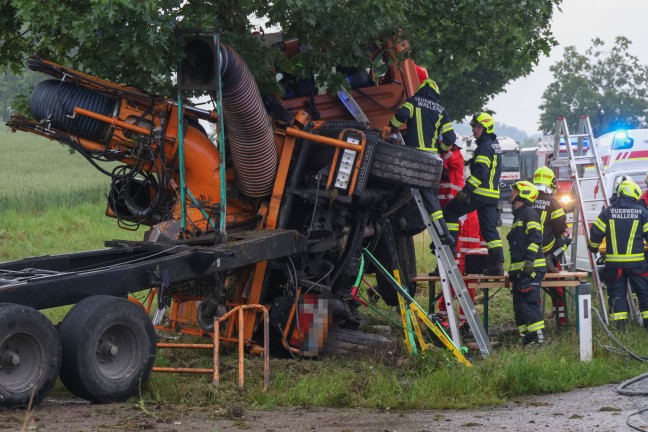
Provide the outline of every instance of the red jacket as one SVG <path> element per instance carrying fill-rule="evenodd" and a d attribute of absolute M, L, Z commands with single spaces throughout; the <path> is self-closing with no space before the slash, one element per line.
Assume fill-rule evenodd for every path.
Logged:
<path fill-rule="evenodd" d="M 440 185 L 438 197 L 441 205 L 443 206 L 456 196 L 458 192 L 462 189 L 465 183 L 464 170 L 464 159 L 459 148 L 454 150 L 450 150 L 440 156 L 444 159 L 444 165 Z"/>
<path fill-rule="evenodd" d="M 648 190 L 646 190 L 641 196 L 639 200 L 639 204 L 644 206 L 644 207 L 648 208 Z M 642 203 L 643 200 L 643 205 Z"/>

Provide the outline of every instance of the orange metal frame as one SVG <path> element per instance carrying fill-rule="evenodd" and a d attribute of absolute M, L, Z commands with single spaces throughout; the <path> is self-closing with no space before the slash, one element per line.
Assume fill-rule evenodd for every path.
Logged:
<path fill-rule="evenodd" d="M 188 368 L 166 367 L 154 367 L 153 372 L 180 373 L 207 374 L 213 374 L 213 385 L 219 385 L 220 381 L 220 373 L 219 369 L 220 355 L 220 344 L 221 340 L 230 341 L 229 338 L 223 339 L 220 336 L 220 323 L 227 320 L 231 320 L 238 317 L 239 326 L 238 331 L 238 384 L 241 389 L 244 384 L 245 367 L 244 360 L 245 337 L 244 310 L 253 310 L 263 313 L 264 331 L 264 343 L 262 351 L 263 355 L 264 381 L 264 391 L 268 391 L 270 380 L 269 347 L 269 317 L 268 310 L 263 305 L 255 304 L 248 304 L 235 307 L 223 315 L 214 319 L 214 329 L 212 335 L 213 343 L 209 344 L 175 343 L 158 343 L 156 348 L 189 349 L 213 349 L 213 368 Z"/>

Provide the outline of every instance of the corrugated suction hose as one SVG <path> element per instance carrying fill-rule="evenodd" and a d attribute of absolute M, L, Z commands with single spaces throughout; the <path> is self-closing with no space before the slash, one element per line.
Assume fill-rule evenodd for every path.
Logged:
<path fill-rule="evenodd" d="M 78 116 L 74 119 L 70 118 L 73 114 L 73 110 L 76 106 L 110 117 L 114 116 L 117 101 L 98 92 L 71 83 L 58 80 L 44 80 L 36 86 L 30 96 L 29 105 L 32 115 L 38 120 L 50 119 L 53 127 L 89 140 L 105 143 L 109 135 L 110 127 L 107 123 L 83 116 Z"/>
<path fill-rule="evenodd" d="M 241 57 L 229 46 L 221 44 L 220 48 L 222 68 L 223 115 L 239 190 L 248 197 L 257 198 L 264 197 L 271 194 L 277 171 L 278 158 L 274 139 L 274 134 L 256 83 L 248 67 Z"/>

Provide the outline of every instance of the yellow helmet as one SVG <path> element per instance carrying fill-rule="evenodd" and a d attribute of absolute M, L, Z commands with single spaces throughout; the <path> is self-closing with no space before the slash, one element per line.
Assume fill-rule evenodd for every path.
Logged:
<path fill-rule="evenodd" d="M 636 201 L 638 201 L 642 193 L 640 187 L 632 180 L 624 180 L 619 186 L 617 194 L 621 196 L 622 195 L 630 198 Z"/>
<path fill-rule="evenodd" d="M 495 125 L 493 117 L 489 114 L 485 112 L 481 112 L 483 113 L 478 113 L 474 114 L 470 122 L 471 127 L 477 124 L 482 125 L 487 133 L 490 134 L 494 133 Z"/>
<path fill-rule="evenodd" d="M 552 170 L 546 166 L 544 166 L 537 169 L 534 174 L 533 179 L 533 183 L 537 186 L 538 190 L 541 190 L 548 193 L 552 193 L 556 186 L 555 176 L 553 170 Z"/>
<path fill-rule="evenodd" d="M 510 189 L 518 191 L 518 197 L 515 199 L 519 199 L 530 205 L 537 199 L 539 194 L 538 190 L 535 185 L 528 181 L 519 181 L 512 185 Z"/>
<path fill-rule="evenodd" d="M 422 81 L 417 89 L 417 92 L 426 86 L 428 86 L 435 92 L 440 95 L 440 92 L 438 86 L 434 80 L 428 78 Z"/>

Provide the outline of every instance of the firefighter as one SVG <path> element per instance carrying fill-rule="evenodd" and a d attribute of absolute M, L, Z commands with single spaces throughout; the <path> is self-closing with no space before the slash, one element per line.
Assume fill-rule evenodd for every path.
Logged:
<path fill-rule="evenodd" d="M 511 186 L 512 192 L 509 202 L 513 205 L 513 220 L 508 238 L 511 261 L 509 276 L 512 283 L 513 307 L 516 324 L 524 345 L 535 344 L 542 344 L 545 340 L 543 330 L 545 326 L 540 305 L 540 296 L 541 282 L 546 271 L 544 256 L 542 250 L 542 229 L 539 215 L 532 207 L 539 194 L 537 188 L 529 181 L 520 181 Z"/>
<path fill-rule="evenodd" d="M 602 241 L 606 239 L 605 270 L 605 280 L 607 284 L 609 312 L 618 329 L 624 330 L 628 319 L 628 313 L 629 307 L 626 292 L 628 280 L 639 301 L 644 327 L 648 330 L 648 267 L 644 258 L 643 245 L 644 240 L 648 241 L 648 211 L 637 204 L 642 192 L 639 187 L 633 180 L 626 180 L 619 185 L 617 193 L 618 198 L 611 206 L 603 210 L 590 228 L 590 240 L 588 245 L 591 253 L 597 253 Z"/>
<path fill-rule="evenodd" d="M 499 185 L 502 160 L 502 153 L 494 131 L 494 119 L 490 114 L 484 113 L 475 114 L 470 122 L 477 147 L 469 164 L 471 174 L 462 190 L 458 192 L 456 196 L 443 210 L 443 215 L 453 237 L 458 238 L 459 218 L 477 209 L 481 233 L 486 241 L 489 255 L 489 267 L 482 272 L 486 275 L 503 275 L 503 266 L 504 258 L 501 239 L 497 230 L 498 214 L 498 201 L 500 197 Z"/>
<path fill-rule="evenodd" d="M 407 127 L 407 135 L 405 141 L 407 146 L 417 148 L 422 151 L 428 151 L 437 152 L 437 140 L 440 136 L 442 140 L 441 148 L 449 149 L 456 142 L 456 135 L 453 129 L 450 118 L 445 108 L 439 104 L 439 89 L 435 81 L 426 78 L 420 85 L 414 95 L 406 100 L 391 118 L 389 125 L 384 128 L 382 134 L 385 139 L 406 123 Z M 437 232 L 444 243 L 450 245 L 455 254 L 456 237 L 451 236 L 445 223 L 437 195 L 438 191 L 431 188 L 421 189 L 419 190 L 426 208 Z"/>
<path fill-rule="evenodd" d="M 610 198 L 609 199 L 610 204 L 614 204 L 614 203 L 618 197 L 617 191 L 621 183 L 626 180 L 631 180 L 631 177 L 627 175 L 623 174 L 622 174 L 615 179 L 613 186 L 613 192 Z"/>
<path fill-rule="evenodd" d="M 556 188 L 554 171 L 544 165 L 536 170 L 533 177 L 534 186 L 538 189 L 539 195 L 532 205 L 539 214 L 543 235 L 542 250 L 544 255 L 547 271 L 555 274 L 561 270 L 560 258 L 571 240 L 564 235 L 567 230 L 566 214 L 553 194 Z M 553 305 L 558 311 L 559 325 L 563 326 L 566 324 L 564 312 L 563 287 L 557 287 L 554 295 L 551 296 Z"/>

